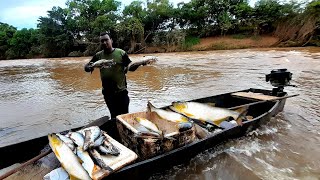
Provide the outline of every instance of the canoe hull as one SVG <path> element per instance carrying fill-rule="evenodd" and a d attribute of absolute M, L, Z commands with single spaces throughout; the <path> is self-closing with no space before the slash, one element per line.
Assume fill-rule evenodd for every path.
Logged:
<path fill-rule="evenodd" d="M 173 166 L 181 164 L 188 163 L 190 159 L 194 157 L 198 154 L 206 150 L 214 147 L 230 139 L 238 138 L 257 128 L 263 124 L 267 123 L 274 116 L 283 110 L 285 103 L 285 99 L 274 102 L 267 102 L 262 104 L 258 104 L 252 107 L 251 111 L 255 111 L 255 109 L 262 109 L 261 107 L 268 106 L 264 109 L 269 109 L 252 120 L 245 122 L 242 126 L 238 126 L 225 130 L 214 135 L 204 139 L 187 145 L 150 159 L 133 164 L 126 167 L 108 177 L 108 179 L 120 179 L 129 177 L 133 179 L 146 179 L 152 175 L 152 174 L 161 172 L 168 169 Z M 217 102 L 217 100 L 227 99 L 226 95 L 219 95 L 214 98 L 213 97 L 194 100 L 196 101 L 205 103 L 206 102 Z M 224 106 L 221 103 L 220 106 Z M 237 107 L 237 104 L 233 105 Z"/>
<path fill-rule="evenodd" d="M 214 147 L 229 139 L 240 137 L 260 126 L 260 125 L 268 122 L 272 116 L 274 116 L 283 110 L 286 100 L 282 99 L 275 102 L 267 102 L 251 106 L 250 105 L 249 112 L 254 118 L 253 120 L 245 122 L 242 126 L 237 126 L 230 129 L 224 130 L 212 136 L 173 150 L 146 160 L 134 163 L 123 168 L 108 177 L 108 179 L 117 179 L 129 177 L 135 179 L 141 178 L 144 179 L 149 177 L 153 174 L 164 170 L 176 165 L 185 163 L 198 154 L 203 151 Z M 21 143 L 0 148 L 0 169 L 4 168 L 17 162 L 22 162 L 31 158 L 39 154 L 39 153 L 48 143 L 47 136 L 38 138 Z M 210 103 L 214 102 L 216 106 L 228 108 L 254 102 L 258 100 L 235 98 L 231 95 L 233 93 L 227 93 L 219 95 L 192 100 L 195 101 L 205 103 Z M 116 120 L 110 120 L 107 116 L 99 119 L 86 126 L 97 125 L 115 139 L 120 142 L 119 133 L 117 129 Z M 265 94 L 269 94 L 272 92 L 268 90 L 248 89 L 242 91 L 247 92 L 257 92 Z M 28 151 L 24 150 L 28 147 Z M 283 96 L 287 94 L 284 92 Z"/>

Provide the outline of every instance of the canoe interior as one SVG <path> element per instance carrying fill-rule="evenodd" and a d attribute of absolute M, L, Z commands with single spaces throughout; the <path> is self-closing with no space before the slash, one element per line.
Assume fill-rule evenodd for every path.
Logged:
<path fill-rule="evenodd" d="M 127 177 L 138 178 L 146 178 L 150 176 L 150 174 L 166 169 L 171 166 L 185 162 L 199 153 L 220 143 L 231 138 L 239 137 L 243 135 L 248 131 L 258 127 L 261 122 L 266 122 L 273 116 L 282 111 L 285 103 L 285 99 L 274 102 L 266 102 L 261 104 L 257 104 L 249 107 L 248 114 L 254 117 L 254 121 L 247 122 L 240 126 L 227 130 L 222 131 L 222 132 L 210 137 L 173 150 L 169 152 L 159 155 L 147 160 L 140 161 L 125 167 L 117 172 L 111 175 L 108 179 L 116 178 L 115 179 Z M 30 159 L 38 154 L 48 143 L 47 135 L 45 136 L 16 144 L 0 148 L 0 170 L 17 162 L 23 162 Z M 213 103 L 218 107 L 223 107 L 228 108 L 245 104 L 257 101 L 252 99 L 234 97 L 229 93 L 192 100 L 193 101 L 204 103 Z M 99 125 L 101 129 L 105 131 L 116 140 L 120 142 L 120 138 L 115 119 L 108 120 L 110 118 L 106 116 L 99 119 L 90 125 Z M 251 92 L 262 93 L 266 95 L 272 95 L 272 91 L 268 90 L 254 89 L 248 89 L 241 92 Z M 287 95 L 284 93 L 279 95 L 282 96 Z"/>

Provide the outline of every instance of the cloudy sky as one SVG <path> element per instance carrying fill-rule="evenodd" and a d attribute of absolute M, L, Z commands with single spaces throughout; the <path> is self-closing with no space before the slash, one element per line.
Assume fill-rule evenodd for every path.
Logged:
<path fill-rule="evenodd" d="M 27 28 L 36 28 L 38 18 L 41 16 L 46 16 L 48 10 L 51 10 L 53 6 L 65 7 L 66 0 L 0 0 L 0 22 L 6 23 L 18 28 L 18 29 Z M 188 2 L 191 0 L 170 0 L 173 4 L 177 4 L 179 2 Z M 122 5 L 127 5 L 134 0 L 122 0 Z M 254 4 L 255 0 L 251 0 L 249 4 Z"/>

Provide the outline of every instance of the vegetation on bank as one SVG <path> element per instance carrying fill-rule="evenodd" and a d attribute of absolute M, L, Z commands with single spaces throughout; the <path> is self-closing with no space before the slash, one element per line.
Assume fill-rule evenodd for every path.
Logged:
<path fill-rule="evenodd" d="M 121 9 L 121 2 L 114 0 L 67 0 L 66 8 L 54 7 L 49 11 L 47 17 L 39 17 L 37 29 L 24 29 L 18 30 L 13 26 L 0 22 L 0 59 L 7 59 L 41 57 L 87 56 L 92 55 L 100 49 L 98 36 L 101 31 L 109 31 L 113 39 L 115 47 L 119 47 L 131 53 L 140 53 L 152 51 L 152 47 L 164 47 L 170 51 L 185 51 L 195 49 L 204 50 L 200 47 L 196 47 L 201 38 L 216 36 L 231 36 L 234 40 L 254 37 L 257 41 L 262 35 L 273 35 L 279 40 L 272 45 L 277 46 L 304 46 L 309 45 L 320 46 L 320 0 L 314 0 L 308 3 L 294 0 L 282 4 L 280 0 L 259 0 L 254 7 L 250 7 L 247 0 L 192 0 L 188 3 L 179 3 L 176 8 L 167 0 L 157 0 L 135 1 Z M 219 43 L 208 49 L 226 49 L 225 44 Z"/>

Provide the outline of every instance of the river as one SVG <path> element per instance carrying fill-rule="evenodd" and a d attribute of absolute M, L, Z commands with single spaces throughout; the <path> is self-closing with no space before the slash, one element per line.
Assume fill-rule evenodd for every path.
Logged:
<path fill-rule="evenodd" d="M 270 122 L 244 137 L 230 141 L 202 153 L 195 157 L 187 164 L 174 167 L 167 171 L 160 174 L 156 174 L 150 179 L 320 179 L 320 173 L 320 48 L 286 48 L 282 49 L 253 49 L 237 50 L 150 54 L 158 57 L 159 61 L 152 65 L 140 67 L 137 71 L 127 73 L 130 102 L 129 112 L 145 111 L 148 100 L 158 107 L 168 105 L 175 100 L 187 100 L 250 88 L 261 88 L 272 89 L 270 83 L 265 81 L 265 75 L 273 69 L 286 68 L 293 73 L 293 79 L 291 83 L 297 86 L 284 88 L 290 94 L 300 94 L 300 96 L 288 99 L 283 112 L 274 118 Z M 56 132 L 84 125 L 102 116 L 109 114 L 101 93 L 101 84 L 98 71 L 94 71 L 92 75 L 83 71 L 84 64 L 89 61 L 89 57 L 84 58 L 30 59 L 0 61 L 0 147 L 8 145 Z M 41 179 L 45 171 L 30 168 L 10 177 L 14 179 Z M 144 55 L 130 55 L 132 60 L 137 60 Z"/>

